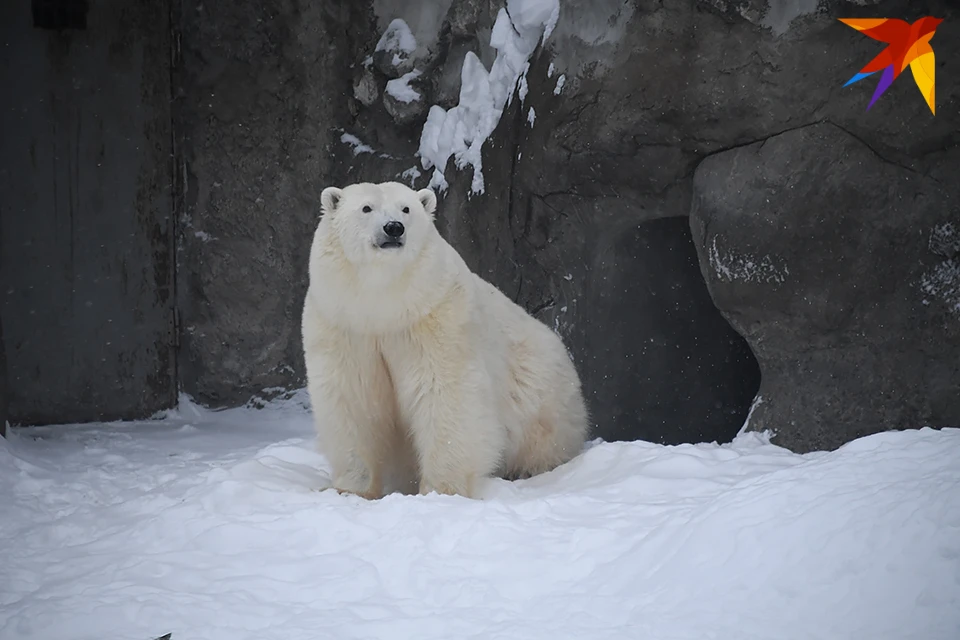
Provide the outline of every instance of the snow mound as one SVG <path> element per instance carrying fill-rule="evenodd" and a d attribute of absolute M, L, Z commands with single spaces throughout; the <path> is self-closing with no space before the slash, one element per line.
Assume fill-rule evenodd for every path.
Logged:
<path fill-rule="evenodd" d="M 482 145 L 494 131 L 505 107 L 526 71 L 529 59 L 539 42 L 545 41 L 559 17 L 559 0 L 508 0 L 507 7 L 500 9 L 491 33 L 490 46 L 498 52 L 489 72 L 473 52 L 466 54 L 461 72 L 461 88 L 458 105 L 448 111 L 437 105 L 432 106 L 422 131 L 418 153 L 424 170 L 434 169 L 429 186 L 444 191 L 449 187 L 444 172 L 450 157 L 454 157 L 456 169 L 474 168 L 470 193 L 483 193 L 485 189 L 481 153 Z M 525 97 L 527 87 L 523 84 L 521 100 Z"/>
<path fill-rule="evenodd" d="M 552 472 L 523 481 L 490 480 L 482 486 L 482 498 L 391 495 L 374 503 L 331 491 L 327 461 L 314 450 L 310 417 L 296 396 L 257 410 L 205 411 L 185 401 L 162 421 L 16 430 L 0 447 L 0 634 L 1 638 L 147 639 L 171 632 L 174 640 L 362 638 L 470 639 L 637 638 L 744 640 L 831 638 L 955 640 L 960 634 L 960 429 L 891 432 L 863 438 L 833 452 L 795 455 L 750 432 L 723 446 L 592 442 L 579 457 Z"/>
<path fill-rule="evenodd" d="M 375 51 L 381 51 L 397 53 L 402 53 L 408 55 L 412 53 L 416 50 L 417 44 L 416 40 L 406 22 L 402 19 L 397 18 L 391 21 L 375 47 Z"/>
<path fill-rule="evenodd" d="M 386 84 L 386 92 L 398 101 L 405 103 L 409 103 L 417 100 L 421 97 L 419 93 L 409 85 L 410 81 L 422 75 L 420 70 L 414 70 L 404 74 L 398 78 L 390 80 Z"/>
<path fill-rule="evenodd" d="M 515 28 L 522 34 L 534 34 L 538 39 L 542 28 L 542 42 L 545 42 L 555 27 L 559 16 L 559 0 L 507 0 L 507 11 Z"/>

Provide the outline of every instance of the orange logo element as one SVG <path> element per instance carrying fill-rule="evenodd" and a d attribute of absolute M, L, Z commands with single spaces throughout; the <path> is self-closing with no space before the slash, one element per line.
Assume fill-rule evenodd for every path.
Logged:
<path fill-rule="evenodd" d="M 878 99 L 908 65 L 911 70 L 915 81 L 931 111 L 935 116 L 935 55 L 930 43 L 936 29 L 943 20 L 939 18 L 924 17 L 911 24 L 899 19 L 840 19 L 840 21 L 874 39 L 889 45 L 847 82 L 845 87 L 879 71 L 883 72 L 879 83 L 867 108 L 868 111 Z"/>

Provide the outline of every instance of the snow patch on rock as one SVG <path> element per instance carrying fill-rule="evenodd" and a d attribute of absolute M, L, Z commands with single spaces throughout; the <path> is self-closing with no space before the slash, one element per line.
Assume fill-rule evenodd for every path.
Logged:
<path fill-rule="evenodd" d="M 341 142 L 352 147 L 353 155 L 356 156 L 362 153 L 373 153 L 374 149 L 368 145 L 364 144 L 358 137 L 348 133 L 343 133 L 340 139 Z"/>
<path fill-rule="evenodd" d="M 748 413 L 742 426 L 737 435 L 739 437 L 747 432 L 752 416 L 757 407 L 759 407 L 763 402 L 762 395 L 757 394 L 750 406 Z"/>
<path fill-rule="evenodd" d="M 529 67 L 529 63 L 524 65 L 523 73 L 522 71 L 519 82 L 518 94 L 522 105 L 525 100 L 528 90 L 527 74 Z M 508 97 L 508 105 L 510 101 L 510 97 Z"/>
<path fill-rule="evenodd" d="M 920 287 L 925 294 L 940 301 L 945 304 L 950 312 L 960 317 L 960 261 L 952 258 L 943 262 L 928 272 L 922 275 L 920 281 Z M 923 304 L 929 304 L 929 300 L 925 299 Z"/>
<path fill-rule="evenodd" d="M 565 82 L 565 74 L 561 74 L 558 78 L 553 92 L 555 96 L 556 95 L 560 95 L 564 86 Z"/>
<path fill-rule="evenodd" d="M 952 258 L 960 254 L 960 230 L 951 221 L 935 226 L 932 230 L 929 242 L 929 248 L 932 252 L 947 258 Z"/>
<path fill-rule="evenodd" d="M 415 180 L 421 176 L 421 172 L 419 170 L 416 166 L 412 166 L 401 173 L 400 177 L 410 183 L 411 188 L 414 188 Z"/>
<path fill-rule="evenodd" d="M 740 255 L 728 250 L 722 257 L 718 248 L 716 236 L 711 241 L 709 252 L 709 260 L 717 275 L 722 279 L 730 281 L 738 280 L 745 282 L 774 283 L 780 284 L 784 282 L 789 274 L 789 268 L 784 264 L 778 266 L 770 255 L 757 257 L 746 254 Z"/>
<path fill-rule="evenodd" d="M 408 25 L 403 19 L 398 18 L 391 21 L 387 28 L 382 35 L 375 48 L 375 51 L 383 51 L 397 53 L 412 54 L 416 49 L 417 43 Z"/>
<path fill-rule="evenodd" d="M 381 29 L 388 28 L 394 19 L 402 17 L 407 29 L 416 43 L 415 50 L 404 53 L 411 59 L 422 59 L 429 56 L 431 51 L 434 51 L 438 43 L 438 37 L 454 0 L 372 0 L 373 10 Z"/>
<path fill-rule="evenodd" d="M 508 0 L 506 7 L 513 25 L 521 34 L 537 32 L 538 38 L 541 28 L 543 29 L 541 42 L 545 42 L 555 28 L 559 15 L 559 0 Z"/>
<path fill-rule="evenodd" d="M 500 10 L 491 33 L 490 46 L 498 52 L 490 70 L 486 69 L 478 57 L 471 52 L 466 55 L 461 72 L 461 87 L 458 105 L 448 111 L 437 105 L 432 106 L 422 130 L 418 155 L 425 170 L 434 169 L 429 186 L 443 192 L 449 187 L 443 171 L 452 155 L 457 169 L 472 167 L 473 175 L 470 194 L 483 193 L 485 189 L 482 162 L 481 147 L 497 126 L 505 106 L 509 103 L 536 47 L 549 36 L 559 16 L 559 0 L 508 0 L 507 7 Z"/>
<path fill-rule="evenodd" d="M 414 70 L 402 75 L 401 77 L 388 81 L 386 85 L 386 92 L 395 99 L 404 103 L 409 103 L 418 100 L 422 95 L 409 85 L 410 81 L 422 75 L 420 70 Z"/>

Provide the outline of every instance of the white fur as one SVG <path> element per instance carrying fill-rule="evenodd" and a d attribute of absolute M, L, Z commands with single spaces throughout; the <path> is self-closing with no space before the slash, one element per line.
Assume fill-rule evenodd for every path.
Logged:
<path fill-rule="evenodd" d="M 441 237 L 434 224 L 435 196 L 429 188 L 416 192 L 398 182 L 324 189 L 321 199 L 323 215 L 314 236 L 309 263 L 310 282 L 304 305 L 302 327 L 308 383 L 320 446 L 332 464 L 335 489 L 377 499 L 392 489 L 473 496 L 479 479 L 490 476 L 525 477 L 547 471 L 579 454 L 587 434 L 588 417 L 577 373 L 559 336 L 470 270 L 456 250 Z M 406 244 L 401 248 L 379 248 L 383 225 L 392 220 L 404 223 Z"/>

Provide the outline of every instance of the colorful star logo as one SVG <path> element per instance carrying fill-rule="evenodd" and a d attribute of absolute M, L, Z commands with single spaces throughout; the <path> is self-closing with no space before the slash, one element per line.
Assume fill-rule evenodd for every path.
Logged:
<path fill-rule="evenodd" d="M 879 71 L 883 72 L 879 83 L 867 108 L 868 111 L 878 99 L 908 65 L 911 70 L 915 81 L 931 111 L 935 116 L 935 55 L 930 43 L 937 27 L 943 20 L 939 18 L 924 17 L 911 24 L 899 19 L 840 19 L 840 21 L 874 39 L 889 45 L 847 82 L 843 86 L 847 86 Z"/>

